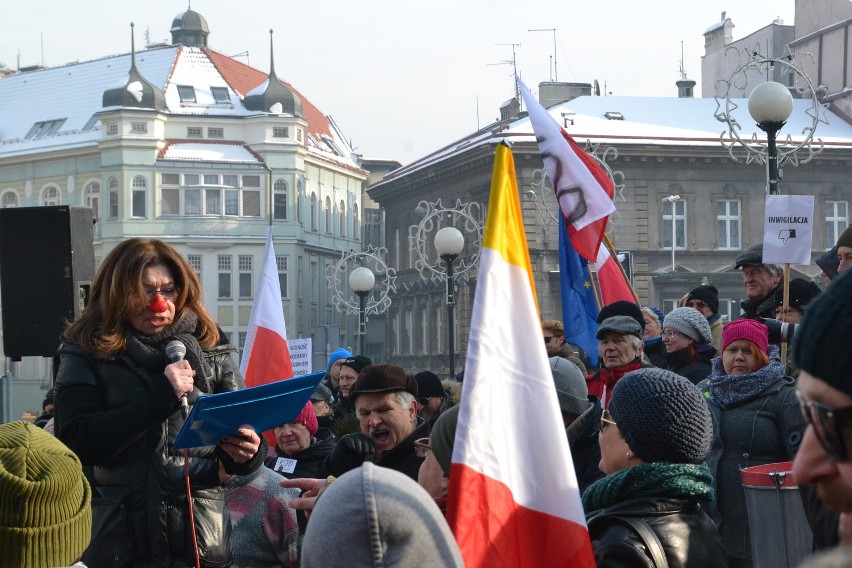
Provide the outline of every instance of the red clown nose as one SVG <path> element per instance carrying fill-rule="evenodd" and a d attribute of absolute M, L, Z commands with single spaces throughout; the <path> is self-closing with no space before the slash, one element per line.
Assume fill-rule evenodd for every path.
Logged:
<path fill-rule="evenodd" d="M 152 298 L 148 306 L 150 310 L 156 313 L 160 313 L 164 312 L 168 310 L 168 305 L 167 303 L 161 294 L 157 293 Z"/>

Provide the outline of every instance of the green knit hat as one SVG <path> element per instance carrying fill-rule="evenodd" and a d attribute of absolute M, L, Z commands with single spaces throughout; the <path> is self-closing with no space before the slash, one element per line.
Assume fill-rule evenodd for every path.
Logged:
<path fill-rule="evenodd" d="M 31 423 L 19 421 L 0 425 L 0 566 L 29 568 L 67 566 L 77 561 L 90 542 L 92 521 L 91 508 L 91 489 L 83 474 L 78 457 L 59 440 Z"/>

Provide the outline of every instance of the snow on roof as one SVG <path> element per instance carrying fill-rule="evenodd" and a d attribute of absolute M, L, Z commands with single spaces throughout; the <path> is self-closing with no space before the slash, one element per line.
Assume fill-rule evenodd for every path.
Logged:
<path fill-rule="evenodd" d="M 0 81 L 0 158 L 18 156 L 64 148 L 95 146 L 101 137 L 100 129 L 92 119 L 94 114 L 106 110 L 102 106 L 104 90 L 126 85 L 131 65 L 131 54 L 127 53 L 94 60 L 8 76 Z M 269 81 L 267 74 L 208 48 L 170 45 L 146 50 L 136 54 L 137 69 L 145 79 L 164 92 L 168 114 L 224 116 L 250 116 L 258 113 L 246 110 L 242 103 L 242 94 Z M 357 158 L 338 128 L 330 126 L 329 119 L 292 86 L 287 84 L 302 100 L 304 117 L 308 122 L 308 131 L 320 139 L 324 136 L 331 138 L 340 151 L 334 152 L 324 144 L 307 144 L 311 153 L 350 168 L 359 168 Z M 26 138 L 36 123 L 65 119 L 57 129 L 43 136 Z M 214 87 L 227 88 L 229 102 L 217 102 L 213 94 Z M 195 101 L 181 99 L 180 87 L 192 87 Z"/>
<path fill-rule="evenodd" d="M 724 130 L 727 139 L 727 124 L 715 118 L 717 112 L 724 110 L 725 100 L 720 101 L 721 110 L 714 98 L 632 97 L 605 97 L 581 96 L 571 101 L 558 104 L 548 109 L 549 114 L 573 137 L 582 145 L 587 139 L 597 143 L 625 145 L 712 146 L 721 147 L 720 136 Z M 535 142 L 535 137 L 528 116 L 502 125 L 497 123 L 450 144 L 389 174 L 382 182 L 400 177 L 442 161 L 475 147 L 505 140 L 509 142 Z M 828 111 L 826 117 L 830 124 L 819 122 L 814 135 L 826 144 L 852 148 L 852 125 Z M 803 128 L 811 126 L 810 100 L 794 100 L 794 111 L 778 136 L 779 146 L 789 134 L 794 142 L 803 139 Z M 747 99 L 731 99 L 734 106 L 730 114 L 743 126 L 739 133 L 743 140 L 750 140 L 753 131 L 758 133 L 758 140 L 766 137 L 757 127 L 747 111 Z M 606 117 L 606 113 L 619 113 L 624 118 L 614 120 Z"/>
<path fill-rule="evenodd" d="M 257 156 L 242 145 L 238 144 L 204 143 L 170 143 L 164 151 L 160 159 L 170 160 L 211 161 L 238 162 L 247 162 L 256 163 L 260 162 Z"/>

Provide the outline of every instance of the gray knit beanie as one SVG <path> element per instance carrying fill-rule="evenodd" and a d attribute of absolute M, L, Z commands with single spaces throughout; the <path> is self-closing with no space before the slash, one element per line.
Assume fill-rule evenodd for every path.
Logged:
<path fill-rule="evenodd" d="M 664 462 L 698 464 L 704 460 L 709 450 L 713 434 L 713 428 L 709 409 L 699 389 L 687 379 L 667 370 L 651 367 L 626 373 L 616 384 L 613 390 L 609 410 L 628 446 L 643 462 Z"/>
<path fill-rule="evenodd" d="M 679 332 L 699 343 L 709 343 L 713 340 L 709 325 L 705 316 L 695 309 L 686 307 L 681 307 L 674 310 L 665 316 L 663 323 L 663 328 L 668 328 Z"/>
<path fill-rule="evenodd" d="M 58 439 L 31 423 L 19 421 L 0 425 L 0 566 L 5 568 L 42 566 L 46 567 L 69 566 L 79 559 L 90 542 L 92 521 L 91 491 L 77 456 Z"/>
<path fill-rule="evenodd" d="M 301 568 L 339 568 L 357 566 L 427 566 L 460 567 L 464 566 L 458 546 L 446 521 L 434 501 L 425 490 L 409 477 L 397 471 L 365 462 L 361 467 L 348 471 L 328 486 L 316 503 L 306 530 L 302 546 Z M 344 547 L 329 546 L 334 541 L 346 542 Z"/>
<path fill-rule="evenodd" d="M 551 357 L 549 361 L 555 385 L 559 406 L 562 412 L 575 416 L 579 416 L 593 404 L 588 400 L 588 389 L 584 376 L 576 365 L 561 357 Z"/>

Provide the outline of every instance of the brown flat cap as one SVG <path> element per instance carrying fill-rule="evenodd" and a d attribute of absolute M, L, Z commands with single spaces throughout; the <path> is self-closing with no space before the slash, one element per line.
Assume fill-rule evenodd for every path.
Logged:
<path fill-rule="evenodd" d="M 410 392 L 413 396 L 418 397 L 417 381 L 402 366 L 384 363 L 379 363 L 366 366 L 361 371 L 352 387 L 349 396 L 353 403 L 360 394 L 383 393 L 401 391 Z"/>

